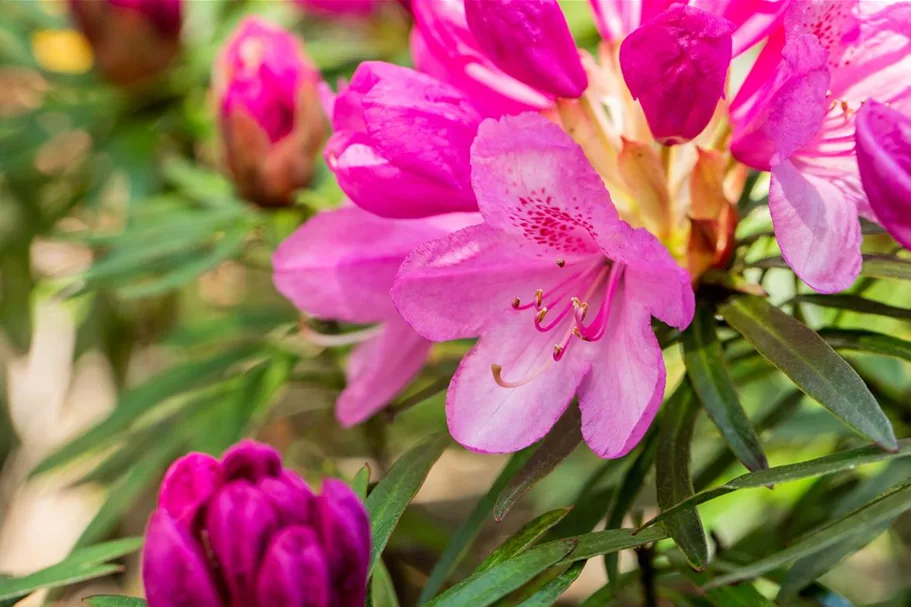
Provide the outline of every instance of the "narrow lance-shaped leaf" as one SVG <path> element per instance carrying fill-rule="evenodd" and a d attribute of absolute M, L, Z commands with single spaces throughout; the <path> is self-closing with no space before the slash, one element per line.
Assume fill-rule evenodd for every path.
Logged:
<path fill-rule="evenodd" d="M 394 529 L 405 510 L 420 488 L 433 465 L 441 455 L 448 443 L 448 437 L 441 434 L 430 437 L 400 457 L 382 480 L 376 486 L 367 498 L 365 504 L 370 517 L 372 529 L 372 541 L 370 566 L 372 570 L 385 547 Z"/>
<path fill-rule="evenodd" d="M 379 561 L 375 568 L 371 579 L 368 600 L 369 607 L 399 607 L 398 598 L 392 580 L 388 571 L 382 561 Z"/>
<path fill-rule="evenodd" d="M 580 413 L 578 407 L 572 405 L 542 441 L 531 457 L 513 477 L 499 495 L 494 510 L 496 520 L 501 521 L 514 504 L 535 484 L 556 468 L 565 458 L 569 456 L 582 441 Z"/>
<path fill-rule="evenodd" d="M 692 496 L 694 492 L 690 472 L 690 449 L 698 408 L 692 389 L 685 379 L 665 405 L 656 459 L 656 484 L 658 504 L 663 511 Z M 703 569 L 708 563 L 708 548 L 706 536 L 696 509 L 692 508 L 664 518 L 664 526 L 693 568 Z"/>
<path fill-rule="evenodd" d="M 799 463 L 780 466 L 742 475 L 722 485 L 700 492 L 668 509 L 644 524 L 642 528 L 648 528 L 663 520 L 668 516 L 741 489 L 755 488 L 831 474 L 853 469 L 859 466 L 904 457 L 911 456 L 911 439 L 904 439 L 898 442 L 899 448 L 896 452 L 886 452 L 873 445 L 858 448 Z"/>
<path fill-rule="evenodd" d="M 911 341 L 904 340 L 890 335 L 886 335 L 870 331 L 852 329 L 826 328 L 819 331 L 819 335 L 831 346 L 837 350 L 848 350 L 895 357 L 911 361 Z"/>
<path fill-rule="evenodd" d="M 471 513 L 453 535 L 426 582 L 418 600 L 418 604 L 423 604 L 430 600 L 442 587 L 449 576 L 471 547 L 484 522 L 492 512 L 498 496 L 507 484 L 529 459 L 533 455 L 533 450 L 526 450 L 513 455 L 498 477 L 485 495 L 480 498 Z"/>
<path fill-rule="evenodd" d="M 779 552 L 749 564 L 735 571 L 716 578 L 705 587 L 716 587 L 761 575 L 799 558 L 815 553 L 841 542 L 865 530 L 875 528 L 911 509 L 911 480 L 898 486 L 867 505 L 853 511 L 833 522 L 804 536 L 802 540 Z"/>
<path fill-rule="evenodd" d="M 691 384 L 700 401 L 734 453 L 750 471 L 769 467 L 759 438 L 739 401 L 736 389 L 727 370 L 724 354 L 715 329 L 714 307 L 706 303 L 699 303 L 693 321 L 683 335 L 684 361 Z"/>
<path fill-rule="evenodd" d="M 887 255 L 877 254 L 865 254 L 863 257 L 863 263 L 861 274 L 863 276 L 879 278 L 887 278 L 905 280 L 911 280 L 911 260 Z"/>
<path fill-rule="evenodd" d="M 567 507 L 550 511 L 545 513 L 530 521 L 493 551 L 477 568 L 475 573 L 480 573 L 528 549 L 550 529 L 557 524 L 570 512 L 571 508 Z"/>
<path fill-rule="evenodd" d="M 794 301 L 800 303 L 808 303 L 824 307 L 841 310 L 905 320 L 911 320 L 911 309 L 894 306 L 855 295 L 849 294 L 835 294 L 831 295 L 815 294 L 802 294 L 795 297 Z"/>
<path fill-rule="evenodd" d="M 147 607 L 147 602 L 143 599 L 135 597 L 109 595 L 95 595 L 84 598 L 82 602 L 89 607 Z"/>
<path fill-rule="evenodd" d="M 818 334 L 759 297 L 744 296 L 735 298 L 720 308 L 721 314 L 730 325 L 752 343 L 761 354 L 790 378 L 805 393 L 819 402 L 855 430 L 887 449 L 896 449 L 897 443 L 891 424 L 862 380 L 850 365 L 833 350 Z"/>
<path fill-rule="evenodd" d="M 580 561 L 573 564 L 560 575 L 549 582 L 542 588 L 533 595 L 518 605 L 518 607 L 549 607 L 555 604 L 561 595 L 577 580 L 585 565 L 584 561 Z"/>

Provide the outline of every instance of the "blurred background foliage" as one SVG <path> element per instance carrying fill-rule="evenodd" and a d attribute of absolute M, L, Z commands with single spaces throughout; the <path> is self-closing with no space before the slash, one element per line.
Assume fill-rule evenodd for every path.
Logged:
<path fill-rule="evenodd" d="M 182 51 L 174 67 L 154 81 L 128 91 L 109 86 L 93 70 L 92 51 L 70 22 L 64 3 L 51 0 L 0 1 L 0 424 L 0 572 L 20 576 L 59 561 L 73 549 L 117 537 L 141 535 L 162 471 L 176 457 L 192 449 L 217 454 L 242 436 L 255 436 L 281 447 L 288 462 L 316 483 L 325 474 L 350 478 L 368 461 L 375 482 L 404 451 L 433 432 L 444 431 L 443 391 L 468 343 L 438 345 L 427 368 L 391 410 L 350 431 L 334 422 L 331 404 L 343 384 L 344 349 L 320 349 L 301 336 L 299 315 L 271 286 L 270 256 L 280 241 L 317 210 L 339 205 L 342 195 L 321 159 L 312 182 L 291 208 L 262 212 L 238 199 L 222 172 L 209 87 L 214 54 L 244 14 L 258 13 L 296 32 L 329 83 L 348 77 L 362 59 L 408 63 L 408 14 L 392 1 L 370 19 L 320 18 L 284 1 L 188 0 Z M 575 439 L 556 432 L 551 450 L 571 454 L 520 498 L 499 524 L 490 516 L 496 497 L 529 454 L 507 457 L 475 455 L 450 444 L 395 530 L 384 559 L 402 604 L 414 604 L 430 578 L 437 587 L 468 574 L 494 548 L 536 516 L 572 505 L 575 509 L 547 532 L 550 539 L 650 520 L 658 511 L 653 460 L 672 438 L 663 434 L 670 423 L 660 419 L 642 445 L 621 461 L 600 461 Z M 715 556 L 708 574 L 693 572 L 668 540 L 615 558 L 592 558 L 560 602 L 597 605 L 616 595 L 616 605 L 758 605 L 693 590 L 706 579 L 775 552 L 909 477 L 911 460 L 894 459 L 818 478 L 728 494 L 699 509 Z M 774 301 L 811 326 L 871 331 L 901 339 L 911 339 L 911 282 L 864 277 L 843 300 L 814 301 L 780 262 L 759 180 L 752 198 L 742 201 L 738 271 L 761 284 Z M 729 330 L 720 330 L 725 360 L 772 466 L 807 460 L 862 445 L 862 440 L 808 398 Z M 907 514 L 803 560 L 799 605 L 910 605 L 911 519 Z M 911 353 L 894 356 L 854 352 L 847 359 L 865 379 L 902 438 L 911 434 Z M 692 443 L 694 489 L 718 485 L 745 472 L 706 415 L 697 416 Z M 72 602 L 96 590 L 140 594 L 134 560 L 123 575 L 51 594 L 51 599 Z M 567 0 L 564 8 L 581 46 L 598 43 L 586 2 Z M 771 598 L 794 569 L 776 568 L 754 585 L 760 594 Z M 668 346 L 669 394 L 685 374 L 680 345 Z M 893 241 L 873 233 L 865 245 L 870 254 L 893 253 Z M 606 587 L 606 570 L 639 571 Z M 456 531 L 463 554 L 445 553 Z M 329 334 L 342 328 L 326 322 L 315 328 Z M 444 553 L 452 571 L 433 568 Z M 895 307 L 871 309 L 870 301 Z"/>

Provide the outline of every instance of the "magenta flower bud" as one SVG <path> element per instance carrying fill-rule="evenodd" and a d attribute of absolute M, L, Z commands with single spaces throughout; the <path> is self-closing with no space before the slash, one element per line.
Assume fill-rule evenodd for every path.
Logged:
<path fill-rule="evenodd" d="M 579 98 L 589 83 L 569 27 L 557 0 L 465 0 L 465 10 L 468 26 L 481 48 L 497 67 L 518 80 L 538 90 L 556 97 Z"/>
<path fill-rule="evenodd" d="M 224 152 L 229 171 L 239 192 L 251 202 L 264 206 L 280 206 L 290 204 L 295 190 L 307 184 L 312 174 L 314 160 L 324 140 L 324 121 L 317 94 L 319 74 L 293 35 L 258 18 L 250 17 L 243 21 L 220 53 L 213 77 L 213 86 L 217 99 Z"/>
<path fill-rule="evenodd" d="M 168 66 L 179 52 L 182 17 L 182 0 L 70 0 L 71 12 L 80 29 L 91 44 L 96 60 L 97 67 L 104 77 L 115 84 L 129 86 L 158 75 Z"/>
<path fill-rule="evenodd" d="M 732 26 L 728 21 L 711 13 L 679 4 L 674 4 L 657 17 L 633 31 L 621 44 L 619 56 L 623 75 L 632 96 L 640 102 L 654 137 L 666 146 L 685 142 L 699 135 L 711 119 L 719 100 L 724 96 L 725 79 L 732 56 Z"/>
<path fill-rule="evenodd" d="M 159 506 L 150 519 L 143 556 L 143 578 L 150 607 L 360 607 L 364 604 L 370 548 L 370 528 L 366 511 L 351 489 L 339 481 L 327 480 L 322 495 L 315 496 L 296 473 L 282 467 L 280 456 L 272 447 L 245 440 L 227 451 L 221 460 L 193 452 L 171 465 L 160 491 Z"/>
<path fill-rule="evenodd" d="M 341 188 L 355 204 L 377 215 L 395 218 L 415 218 L 450 212 L 476 211 L 477 203 L 471 188 L 469 159 L 470 147 L 483 117 L 471 101 L 457 89 L 411 69 L 380 62 L 364 62 L 357 68 L 347 89 L 337 96 L 332 113 L 333 133 L 325 150 L 329 167 L 336 175 Z"/>
<path fill-rule="evenodd" d="M 871 100 L 864 103 L 856 116 L 856 147 L 859 170 L 863 185 L 876 218 L 891 235 L 906 248 L 911 249 L 911 118 L 883 104 Z"/>

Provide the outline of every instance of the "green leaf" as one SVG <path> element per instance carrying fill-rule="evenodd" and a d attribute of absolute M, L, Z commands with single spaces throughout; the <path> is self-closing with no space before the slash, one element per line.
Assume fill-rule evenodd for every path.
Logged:
<path fill-rule="evenodd" d="M 803 539 L 794 543 L 784 550 L 749 564 L 735 571 L 717 578 L 710 582 L 707 587 L 717 587 L 762 575 L 799 558 L 813 554 L 853 537 L 865 530 L 874 529 L 911 509 L 911 480 L 899 485 L 870 503 L 849 513 L 833 522 L 805 535 Z"/>
<path fill-rule="evenodd" d="M 396 525 L 410 502 L 418 492 L 431 468 L 449 443 L 448 436 L 441 434 L 436 434 L 422 442 L 400 457 L 391 468 L 388 473 L 376 486 L 365 501 L 366 508 L 370 516 L 372 531 L 372 539 L 370 567 L 372 569 L 382 553 Z"/>
<path fill-rule="evenodd" d="M 105 564 L 109 561 L 136 551 L 142 546 L 143 538 L 126 538 L 74 551 L 69 557 L 59 563 L 26 576 L 0 580 L 0 601 L 8 599 L 20 598 L 40 589 L 59 587 L 108 575 L 123 569 L 117 565 Z"/>
<path fill-rule="evenodd" d="M 558 563 L 570 554 L 576 546 L 576 540 L 568 539 L 553 542 L 534 548 L 496 565 L 485 571 L 473 575 L 440 595 L 427 605 L 434 607 L 485 607 L 519 588 L 546 569 Z"/>
<path fill-rule="evenodd" d="M 865 254 L 863 257 L 863 263 L 861 274 L 863 276 L 879 278 L 887 278 L 905 280 L 911 280 L 911 260 L 880 254 Z"/>
<path fill-rule="evenodd" d="M 690 446 L 699 409 L 691 387 L 686 379 L 667 402 L 662 420 L 656 459 L 656 486 L 658 503 L 663 512 L 694 494 L 690 471 Z M 706 536 L 697 511 L 693 508 L 679 511 L 663 520 L 665 528 L 693 567 L 701 570 L 707 565 L 709 556 Z"/>
<path fill-rule="evenodd" d="M 528 549 L 550 529 L 556 525 L 570 512 L 571 508 L 562 508 L 547 512 L 530 521 L 498 547 L 476 568 L 475 573 L 480 573 Z"/>
<path fill-rule="evenodd" d="M 575 539 L 578 543 L 573 553 L 563 560 L 563 564 L 580 560 L 586 560 L 595 556 L 611 553 L 640 546 L 667 538 L 668 534 L 663 528 L 653 527 L 639 531 L 628 529 L 616 529 L 606 530 L 580 535 L 570 539 Z"/>
<path fill-rule="evenodd" d="M 752 585 L 748 583 L 742 583 L 732 586 L 728 586 L 710 589 L 703 594 L 715 607 L 775 607 L 775 604 L 765 597 Z M 677 568 L 689 579 L 698 586 L 702 586 L 708 583 L 711 578 L 709 574 L 704 572 L 695 572 L 681 563 Z"/>
<path fill-rule="evenodd" d="M 911 361 L 911 341 L 904 340 L 899 338 L 870 331 L 850 329 L 826 328 L 819 331 L 819 335 L 831 346 L 838 350 L 856 351 L 895 357 Z"/>
<path fill-rule="evenodd" d="M 254 345 L 245 345 L 231 349 L 205 361 L 180 364 L 131 389 L 123 395 L 119 404 L 107 418 L 52 454 L 39 464 L 31 475 L 37 475 L 67 463 L 91 450 L 100 448 L 125 430 L 136 420 L 157 404 L 172 396 L 215 380 L 236 363 L 250 356 L 258 349 Z"/>
<path fill-rule="evenodd" d="M 519 604 L 519 607 L 549 607 L 555 603 L 559 598 L 579 577 L 585 565 L 585 561 L 579 561 L 570 566 L 569 568 L 556 578 L 547 583 L 545 586 L 526 600 Z"/>
<path fill-rule="evenodd" d="M 911 320 L 911 309 L 893 306 L 851 294 L 837 294 L 833 295 L 813 294 L 802 294 L 795 297 L 794 301 L 798 303 L 807 303 L 824 307 L 860 313 L 887 317 L 905 320 Z"/>
<path fill-rule="evenodd" d="M 577 406 L 571 406 L 544 439 L 531 457 L 513 477 L 500 494 L 494 509 L 494 514 L 497 521 L 502 521 L 506 514 L 518 500 L 523 495 L 536 483 L 556 468 L 565 458 L 569 456 L 582 441 L 581 428 L 581 416 Z"/>
<path fill-rule="evenodd" d="M 725 320 L 748 340 L 767 359 L 790 378 L 805 393 L 819 402 L 855 430 L 887 449 L 895 449 L 897 444 L 892 426 L 868 388 L 852 367 L 831 348 L 818 334 L 761 298 L 753 296 L 743 296 L 732 300 L 719 309 Z"/>
<path fill-rule="evenodd" d="M 147 603 L 144 599 L 133 597 L 109 595 L 95 595 L 82 599 L 82 602 L 89 607 L 147 607 Z"/>
<path fill-rule="evenodd" d="M 366 499 L 371 473 L 370 464 L 366 463 L 357 472 L 351 482 L 351 486 L 354 491 L 362 501 Z"/>
<path fill-rule="evenodd" d="M 740 402 L 733 382 L 728 372 L 722 347 L 716 333 L 714 306 L 701 302 L 697 307 L 693 321 L 683 334 L 684 361 L 692 387 L 714 423 L 734 453 L 749 470 L 768 468 L 768 462 L 763 450 L 761 442 Z"/>
<path fill-rule="evenodd" d="M 399 607 L 399 601 L 391 578 L 387 569 L 381 560 L 375 566 L 371 581 L 367 605 L 371 607 Z"/>
<path fill-rule="evenodd" d="M 500 493 L 513 477 L 526 463 L 532 455 L 533 450 L 526 450 L 514 454 L 486 494 L 479 499 L 473 510 L 456 531 L 434 567 L 420 594 L 417 604 L 422 605 L 435 596 L 459 563 L 469 551 L 483 524 L 490 514 Z"/>
<path fill-rule="evenodd" d="M 644 524 L 642 528 L 647 528 L 663 520 L 669 515 L 687 509 L 741 489 L 765 487 L 771 485 L 832 474 L 852 469 L 862 465 L 891 460 L 911 455 L 911 439 L 903 439 L 898 442 L 899 449 L 894 452 L 885 452 L 873 445 L 866 446 L 799 463 L 774 467 L 742 475 L 720 486 L 702 491 L 664 511 Z"/>
<path fill-rule="evenodd" d="M 648 432 L 640 444 L 639 451 L 633 463 L 625 475 L 612 501 L 605 525 L 607 529 L 620 528 L 627 513 L 644 486 L 644 481 L 654 462 L 657 452 L 659 431 L 654 426 Z M 611 584 L 615 584 L 619 575 L 619 557 L 615 554 L 605 555 L 605 567 Z"/>

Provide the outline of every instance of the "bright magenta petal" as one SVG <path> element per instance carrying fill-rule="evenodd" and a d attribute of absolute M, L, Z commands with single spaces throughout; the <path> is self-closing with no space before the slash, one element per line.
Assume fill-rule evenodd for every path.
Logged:
<path fill-rule="evenodd" d="M 680 143 L 696 137 L 708 124 L 720 99 L 724 96 L 725 81 L 732 54 L 731 26 L 729 22 L 708 12 L 675 3 L 658 17 L 642 25 L 625 39 L 620 48 L 620 62 L 624 78 L 633 97 L 639 100 L 655 138 L 666 144 Z"/>
<path fill-rule="evenodd" d="M 536 332 L 527 315 L 516 312 L 486 332 L 472 350 L 466 355 L 453 378 L 447 397 L 447 418 L 451 435 L 462 445 L 476 451 L 491 453 L 514 452 L 536 442 L 550 430 L 569 405 L 579 383 L 589 368 L 592 345 L 581 342 L 571 345 L 577 350 L 569 352 L 559 363 L 553 360 L 554 341 L 563 335 Z M 502 380 L 516 382 L 534 376 L 531 380 L 519 387 L 509 388 L 497 385 L 492 370 L 492 365 L 502 366 Z"/>
<path fill-rule="evenodd" d="M 340 395 L 336 405 L 336 417 L 343 426 L 349 427 L 362 422 L 391 402 L 394 397 L 401 392 L 418 373 L 427 359 L 432 343 L 418 335 L 408 324 L 399 318 L 386 321 L 380 334 L 355 348 L 350 355 L 346 366 L 347 386 Z"/>
<path fill-rule="evenodd" d="M 477 42 L 487 55 L 500 69 L 526 84 L 557 97 L 576 98 L 581 96 L 588 83 L 574 40 L 557 0 L 465 0 L 465 11 L 468 25 Z"/>
<path fill-rule="evenodd" d="M 579 388 L 579 399 L 582 416 L 582 432 L 586 442 L 593 451 L 601 457 L 614 458 L 624 456 L 639 442 L 651 423 L 662 401 L 665 387 L 666 373 L 662 352 L 652 329 L 650 316 L 639 294 L 631 283 L 623 282 L 613 302 L 607 333 L 609 337 L 598 344 L 599 352 L 593 359 L 592 369 Z"/>
<path fill-rule="evenodd" d="M 281 244 L 273 257 L 274 281 L 277 289 L 303 311 L 321 317 L 360 323 L 378 322 L 398 317 L 388 294 L 401 262 L 409 252 L 421 244 L 448 232 L 440 219 L 408 220 L 393 220 L 380 218 L 354 206 L 317 214 Z"/>
<path fill-rule="evenodd" d="M 911 119 L 904 115 L 884 105 L 871 101 L 865 104 L 858 113 L 856 120 L 856 144 L 858 164 L 864 187 L 876 217 L 892 236 L 907 248 L 911 249 Z"/>
<path fill-rule="evenodd" d="M 826 180 L 802 173 L 788 160 L 772 168 L 769 204 L 776 235 L 784 257 L 801 279 L 817 291 L 829 293 L 844 290 L 854 282 L 861 268 L 861 233 L 855 206 L 846 198 L 837 186 Z"/>

